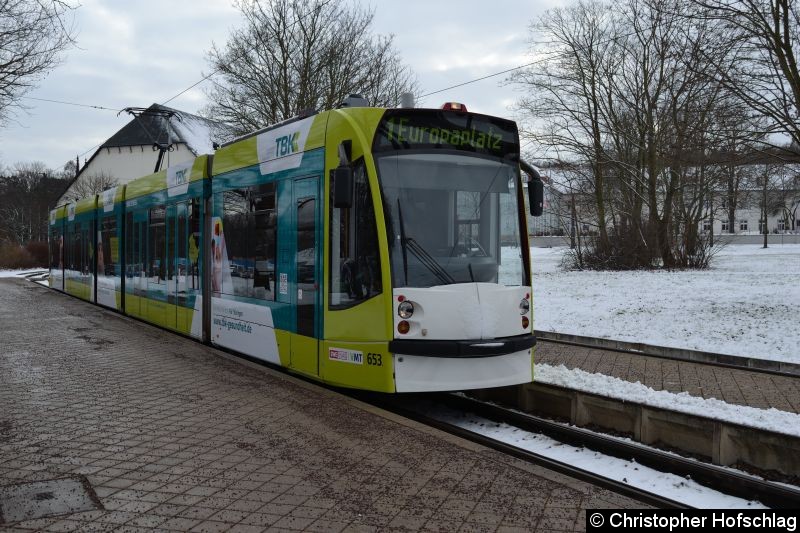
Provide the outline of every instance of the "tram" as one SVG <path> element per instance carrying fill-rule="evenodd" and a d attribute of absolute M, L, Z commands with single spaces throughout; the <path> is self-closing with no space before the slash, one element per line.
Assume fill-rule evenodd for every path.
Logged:
<path fill-rule="evenodd" d="M 460 390 L 520 384 L 533 380 L 533 334 L 529 248 L 523 187 L 527 188 L 532 215 L 542 214 L 542 185 L 535 170 L 521 162 L 518 131 L 514 121 L 469 112 L 459 104 L 446 104 L 442 109 L 376 108 L 354 105 L 355 98 L 343 107 L 293 119 L 240 138 L 200 157 L 74 203 L 57 207 L 50 213 L 50 287 L 210 344 L 245 354 L 333 385 L 385 392 L 410 392 Z M 521 167 L 531 179 L 524 183 Z"/>

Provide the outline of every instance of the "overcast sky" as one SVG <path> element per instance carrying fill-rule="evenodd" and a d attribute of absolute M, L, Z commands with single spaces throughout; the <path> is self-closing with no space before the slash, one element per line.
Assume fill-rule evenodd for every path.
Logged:
<path fill-rule="evenodd" d="M 223 45 L 230 29 L 242 23 L 230 0 L 82 0 L 74 14 L 79 46 L 65 54 L 63 63 L 48 75 L 29 97 L 108 107 L 117 110 L 126 107 L 143 107 L 164 102 L 196 82 L 210 71 L 205 56 L 212 42 Z M 529 23 L 551 6 L 564 4 L 563 0 L 528 2 L 505 0 L 481 1 L 465 0 L 459 1 L 409 0 L 371 3 L 375 10 L 374 32 L 395 35 L 395 46 L 417 75 L 423 94 L 529 62 L 526 55 Z M 82 163 L 97 147 L 130 120 L 129 114 L 25 99 L 30 112 L 17 114 L 16 120 L 0 130 L 0 165 L 11 166 L 16 162 L 41 161 L 53 169 L 80 154 Z M 422 103 L 428 107 L 437 107 L 446 101 L 461 101 L 472 111 L 513 118 L 512 106 L 518 95 L 512 86 L 503 86 L 504 75 L 428 97 Z M 203 89 L 208 81 L 167 104 L 172 107 L 194 114 L 207 103 Z"/>

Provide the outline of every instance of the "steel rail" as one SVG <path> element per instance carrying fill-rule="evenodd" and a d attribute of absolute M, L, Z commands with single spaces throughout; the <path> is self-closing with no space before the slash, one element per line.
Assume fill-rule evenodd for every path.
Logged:
<path fill-rule="evenodd" d="M 800 489 L 763 480 L 722 467 L 695 460 L 580 428 L 559 423 L 539 417 L 459 395 L 441 394 L 435 400 L 463 412 L 470 412 L 496 422 L 503 422 L 524 430 L 545 435 L 564 443 L 588 448 L 601 453 L 623 459 L 634 460 L 639 464 L 692 479 L 699 483 L 724 493 L 750 500 L 756 498 L 764 504 L 774 508 L 800 508 Z"/>

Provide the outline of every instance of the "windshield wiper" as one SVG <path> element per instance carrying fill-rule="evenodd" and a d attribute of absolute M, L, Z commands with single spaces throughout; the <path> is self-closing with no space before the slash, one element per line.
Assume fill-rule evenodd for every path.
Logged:
<path fill-rule="evenodd" d="M 400 200 L 398 197 L 397 201 L 400 230 L 400 238 L 403 257 L 403 268 L 406 287 L 408 284 L 408 259 L 407 252 L 410 251 L 418 260 L 422 264 L 442 282 L 445 284 L 455 284 L 456 280 L 417 242 L 412 238 L 406 236 Z"/>
<path fill-rule="evenodd" d="M 407 252 L 405 232 L 401 205 L 398 197 L 397 201 L 399 222 L 400 226 L 401 240 L 401 245 L 403 257 L 403 266 L 405 281 L 405 285 L 408 286 L 408 269 Z"/>
<path fill-rule="evenodd" d="M 441 281 L 445 284 L 455 284 L 456 281 L 419 243 L 412 238 L 407 238 L 405 241 L 408 248 L 419 261 Z"/>

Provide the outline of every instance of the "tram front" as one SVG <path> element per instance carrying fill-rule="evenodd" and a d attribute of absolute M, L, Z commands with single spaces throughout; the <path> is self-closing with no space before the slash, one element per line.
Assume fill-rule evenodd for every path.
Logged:
<path fill-rule="evenodd" d="M 513 121 L 455 110 L 398 109 L 387 111 L 379 124 L 372 148 L 379 179 L 388 240 L 394 312 L 394 338 L 388 347 L 394 356 L 395 383 L 397 392 L 455 390 L 504 386 L 530 382 L 533 377 L 533 336 L 529 249 L 520 170 L 518 130 Z"/>

